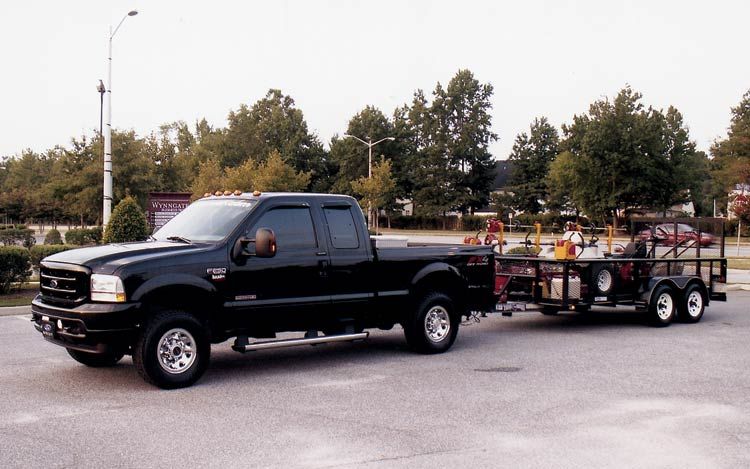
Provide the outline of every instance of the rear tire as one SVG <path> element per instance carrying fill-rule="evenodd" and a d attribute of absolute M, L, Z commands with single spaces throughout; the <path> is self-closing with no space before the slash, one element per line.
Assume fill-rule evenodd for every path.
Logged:
<path fill-rule="evenodd" d="M 673 289 L 665 285 L 660 285 L 652 293 L 647 314 L 649 325 L 656 327 L 666 327 L 673 321 L 676 315 L 677 303 L 675 294 Z"/>
<path fill-rule="evenodd" d="M 183 311 L 176 310 L 157 313 L 149 322 L 137 341 L 133 351 L 133 361 L 139 373 L 145 381 L 164 389 L 172 389 L 190 386 L 200 378 L 207 368 L 210 355 L 210 341 L 204 326 L 192 315 Z"/>
<path fill-rule="evenodd" d="M 451 298 L 443 293 L 430 293 L 423 297 L 413 312 L 408 313 L 402 324 L 407 342 L 410 348 L 419 353 L 428 354 L 442 353 L 450 349 L 456 338 L 460 321 L 460 317 Z"/>
<path fill-rule="evenodd" d="M 680 321 L 687 323 L 695 323 L 701 320 L 705 310 L 705 298 L 699 285 L 695 284 L 692 284 L 685 289 L 680 302 L 678 313 Z"/>
<path fill-rule="evenodd" d="M 558 314 L 559 310 L 557 308 L 548 306 L 543 306 L 540 312 L 544 315 L 550 316 L 554 316 Z"/>
<path fill-rule="evenodd" d="M 97 368 L 106 367 L 111 367 L 117 364 L 121 360 L 125 353 L 118 352 L 92 353 L 66 348 L 68 354 L 76 361 L 89 367 Z"/>

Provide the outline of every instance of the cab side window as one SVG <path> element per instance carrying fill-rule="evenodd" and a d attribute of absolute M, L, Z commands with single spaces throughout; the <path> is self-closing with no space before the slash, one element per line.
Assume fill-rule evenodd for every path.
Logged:
<path fill-rule="evenodd" d="M 252 227 L 248 232 L 247 236 L 254 237 L 256 230 L 260 228 L 269 228 L 275 233 L 277 245 L 280 253 L 286 250 L 307 249 L 312 249 L 317 247 L 317 241 L 312 218 L 309 207 L 277 207 L 270 210 L 264 214 Z"/>
<path fill-rule="evenodd" d="M 326 221 L 329 229 L 332 246 L 337 249 L 357 249 L 360 245 L 355 223 L 350 206 L 331 206 L 323 208 Z"/>

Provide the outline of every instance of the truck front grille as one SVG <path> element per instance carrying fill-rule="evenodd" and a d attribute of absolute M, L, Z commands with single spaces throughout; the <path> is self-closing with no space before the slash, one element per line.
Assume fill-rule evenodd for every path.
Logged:
<path fill-rule="evenodd" d="M 42 295 L 42 299 L 48 302 L 68 305 L 80 303 L 87 299 L 89 292 L 89 277 L 87 273 L 79 271 L 56 268 L 54 269 L 42 266 L 40 270 L 40 290 Z"/>

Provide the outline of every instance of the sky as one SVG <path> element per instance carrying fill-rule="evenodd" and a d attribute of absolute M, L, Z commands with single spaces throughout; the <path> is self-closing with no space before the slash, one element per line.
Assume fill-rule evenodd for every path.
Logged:
<path fill-rule="evenodd" d="M 369 104 L 390 115 L 420 88 L 429 94 L 438 82 L 446 84 L 459 69 L 470 69 L 480 82 L 493 84 L 493 130 L 500 138 L 489 148 L 497 159 L 507 159 L 517 133 L 526 131 L 535 117 L 545 116 L 558 127 L 602 97 L 613 97 L 627 84 L 643 94 L 643 103 L 660 109 L 673 105 L 681 111 L 699 150 L 708 150 L 713 141 L 726 135 L 731 110 L 750 87 L 750 43 L 747 25 L 750 1 L 390 1 L 288 1 L 101 0 L 91 1 L 28 0 L 4 2 L 0 18 L 0 155 L 15 155 L 28 148 L 39 152 L 57 145 L 69 145 L 72 138 L 93 134 L 99 125 L 98 79 L 106 79 L 108 31 L 132 8 L 140 14 L 127 18 L 113 39 L 112 126 L 147 135 L 162 124 L 180 120 L 191 124 L 204 116 L 213 126 L 224 127 L 229 111 L 262 98 L 270 87 L 293 97 L 311 129 L 327 145 L 333 135 L 344 133 L 349 119 Z"/>

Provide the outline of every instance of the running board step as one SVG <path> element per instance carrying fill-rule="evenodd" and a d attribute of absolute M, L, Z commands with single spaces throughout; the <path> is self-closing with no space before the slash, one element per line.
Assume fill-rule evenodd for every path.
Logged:
<path fill-rule="evenodd" d="M 364 332 L 360 333 L 346 334 L 295 339 L 284 339 L 242 344 L 238 337 L 231 349 L 243 353 L 249 351 L 283 348 L 304 345 L 312 345 L 326 343 L 363 340 L 368 338 L 370 332 Z"/>

